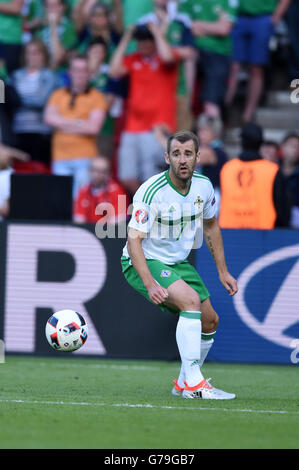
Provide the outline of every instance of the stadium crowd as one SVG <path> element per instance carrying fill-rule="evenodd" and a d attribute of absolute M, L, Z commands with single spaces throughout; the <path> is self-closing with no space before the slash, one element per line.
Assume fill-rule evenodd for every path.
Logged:
<path fill-rule="evenodd" d="M 272 228 L 276 226 L 299 228 L 299 135 L 296 131 L 299 119 L 280 142 L 264 140 L 263 131 L 255 122 L 255 112 L 265 90 L 265 72 L 272 69 L 269 42 L 281 20 L 286 25 L 289 39 L 288 80 L 299 78 L 299 0 L 115 0 L 0 0 L 0 77 L 5 85 L 5 103 L 0 105 L 1 146 L 0 151 L 0 219 L 9 215 L 10 177 L 12 172 L 47 173 L 73 176 L 74 221 L 96 223 L 102 216 L 94 214 L 98 202 L 110 202 L 116 210 L 107 220 L 113 223 L 124 220 L 128 203 L 141 183 L 165 168 L 164 154 L 167 135 L 178 129 L 193 130 L 199 137 L 201 157 L 199 170 L 211 179 L 216 191 L 220 226 L 235 228 Z M 237 92 L 240 72 L 245 65 L 248 72 L 247 88 L 240 120 L 242 150 L 239 158 L 231 158 L 223 141 L 224 129 L 229 126 L 229 114 Z M 227 197 L 242 199 L 240 189 L 251 186 L 246 197 L 253 198 L 259 193 L 268 219 L 256 227 L 251 226 L 250 217 L 240 224 L 230 215 L 234 209 Z M 118 196 L 127 195 L 127 202 L 120 211 L 117 205 Z M 239 176 L 239 186 L 230 184 L 235 173 Z M 246 173 L 243 162 L 250 162 L 250 171 Z M 252 186 L 254 170 L 259 176 Z M 272 197 L 265 194 L 267 187 Z"/>

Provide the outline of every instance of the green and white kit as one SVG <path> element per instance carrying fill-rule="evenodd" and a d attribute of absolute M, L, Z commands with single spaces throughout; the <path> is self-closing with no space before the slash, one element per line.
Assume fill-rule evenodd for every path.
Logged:
<path fill-rule="evenodd" d="M 202 301 L 210 296 L 203 282 L 194 267 L 190 265 L 187 259 L 194 244 L 194 240 L 202 233 L 202 219 L 212 219 L 215 215 L 215 199 L 214 190 L 210 180 L 195 171 L 192 177 L 189 192 L 185 195 L 179 192 L 173 184 L 167 170 L 147 180 L 138 190 L 133 199 L 133 210 L 131 219 L 129 223 L 129 227 L 147 234 L 142 243 L 143 251 L 149 268 L 155 280 L 161 285 L 166 288 L 178 279 L 183 279 L 198 292 Z M 123 255 L 121 260 L 123 273 L 130 285 L 147 298 L 147 292 L 130 259 L 126 244 L 123 250 Z"/>

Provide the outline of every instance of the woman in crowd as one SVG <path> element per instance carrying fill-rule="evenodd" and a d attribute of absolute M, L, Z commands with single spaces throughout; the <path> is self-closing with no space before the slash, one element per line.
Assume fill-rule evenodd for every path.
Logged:
<path fill-rule="evenodd" d="M 18 148 L 30 154 L 32 160 L 40 161 L 47 165 L 50 163 L 51 151 L 51 129 L 48 125 L 44 123 L 43 116 L 44 107 L 48 98 L 56 86 L 57 80 L 55 72 L 47 68 L 48 59 L 48 55 L 46 47 L 42 41 L 36 38 L 31 40 L 24 48 L 24 66 L 13 73 L 11 77 L 10 82 L 19 96 L 20 104 L 15 113 L 13 119 L 13 130 L 16 135 Z"/>

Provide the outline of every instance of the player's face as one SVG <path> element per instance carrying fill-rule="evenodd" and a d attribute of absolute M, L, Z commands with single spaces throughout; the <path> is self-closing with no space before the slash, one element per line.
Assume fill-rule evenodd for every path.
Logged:
<path fill-rule="evenodd" d="M 187 180 L 191 178 L 196 165 L 199 161 L 199 152 L 196 154 L 194 143 L 192 140 L 182 143 L 181 143 L 175 139 L 171 141 L 170 152 L 165 154 L 165 161 L 169 164 L 170 168 L 170 172 L 177 178 L 181 180 Z"/>

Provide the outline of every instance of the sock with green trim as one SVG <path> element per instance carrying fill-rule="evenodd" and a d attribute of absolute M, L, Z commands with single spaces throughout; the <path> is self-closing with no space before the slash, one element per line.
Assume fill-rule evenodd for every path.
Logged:
<path fill-rule="evenodd" d="M 182 363 L 182 367 L 185 374 L 185 380 L 189 387 L 193 387 L 202 381 L 204 378 L 201 373 L 199 365 L 201 354 L 201 312 L 197 311 L 181 311 L 177 325 L 176 332 L 176 339 Z"/>
<path fill-rule="evenodd" d="M 202 333 L 201 336 L 201 354 L 199 363 L 199 367 L 201 368 L 214 342 L 214 337 L 216 332 L 212 332 L 214 333 Z"/>

